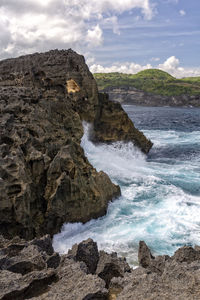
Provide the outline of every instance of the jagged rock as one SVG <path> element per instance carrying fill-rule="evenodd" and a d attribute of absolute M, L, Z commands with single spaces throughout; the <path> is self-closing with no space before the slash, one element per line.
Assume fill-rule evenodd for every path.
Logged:
<path fill-rule="evenodd" d="M 88 269 L 88 272 L 92 274 L 94 274 L 96 270 L 99 259 L 99 254 L 98 249 L 96 241 L 95 243 L 92 239 L 88 239 L 86 240 L 81 242 L 81 243 L 73 245 L 72 249 L 68 251 L 68 256 L 72 258 L 77 261 L 81 261 L 85 263 Z"/>
<path fill-rule="evenodd" d="M 107 94 L 99 94 L 99 100 L 98 113 L 94 121 L 94 131 L 93 142 L 105 142 L 109 143 L 118 141 L 133 142 L 133 144 L 140 148 L 144 153 L 148 153 L 152 146 L 152 142 L 145 137 L 142 132 L 135 128 L 134 125 L 128 116 L 119 103 L 109 101 Z"/>
<path fill-rule="evenodd" d="M 26 247 L 16 256 L 10 257 L 12 258 L 7 257 L 3 257 L 3 260 L 1 264 L 0 262 L 0 269 L 5 270 L 7 270 L 14 273 L 19 273 L 23 275 L 24 275 L 33 271 L 41 270 L 45 268 L 46 264 L 44 260 L 37 247 L 33 245 L 29 245 L 31 246 Z"/>
<path fill-rule="evenodd" d="M 140 241 L 139 243 L 138 258 L 139 265 L 140 265 L 145 268 L 149 267 L 151 263 L 154 258 L 152 255 L 150 250 L 144 241 Z"/>
<path fill-rule="evenodd" d="M 19 261 L 25 258 L 33 263 L 35 256 L 35 264 L 40 265 L 42 269 L 33 271 L 16 273 L 14 269 L 0 271 L 0 299 L 5 300 L 20 300 L 24 299 L 43 300 L 126 300 L 130 299 L 139 300 L 192 300 L 200 299 L 200 271 L 199 248 L 185 247 L 178 249 L 172 257 L 165 256 L 159 256 L 152 259 L 150 255 L 150 251 L 145 243 L 140 243 L 143 253 L 146 253 L 149 262 L 146 267 L 139 267 L 135 269 L 131 269 L 123 258 L 118 258 L 116 253 L 109 254 L 100 250 L 96 274 L 90 274 L 85 262 L 81 261 L 75 261 L 73 258 L 73 251 L 77 254 L 77 245 L 70 254 L 64 255 L 59 258 L 57 253 L 54 252 L 50 257 L 47 253 L 48 248 L 41 250 L 39 241 L 35 240 L 27 243 L 21 251 L 12 257 L 0 254 L 0 264 L 4 261 Z M 87 265 L 90 257 L 92 264 L 94 251 L 97 245 L 90 239 L 80 243 L 84 253 L 83 258 L 87 256 Z M 1 249 L 5 249 L 15 243 L 22 244 L 25 242 L 18 238 L 11 241 L 6 240 L 0 237 L 0 241 Z M 46 235 L 41 241 L 48 240 Z M 100 275 L 104 275 L 102 280 Z"/>
<path fill-rule="evenodd" d="M 103 141 L 108 142 L 120 140 L 131 141 L 146 153 L 152 145 L 134 126 L 119 104 L 113 104 L 105 97 L 98 94 L 97 85 L 85 62 L 84 58 L 71 50 L 55 50 L 44 53 L 37 53 L 13 59 L 4 60 L 0 62 L 0 196 L 0 232 L 9 239 L 17 235 L 28 239 L 48 233 L 52 235 L 58 232 L 64 222 L 86 222 L 93 218 L 100 217 L 106 213 L 108 202 L 120 195 L 120 188 L 112 183 L 108 176 L 103 172 L 97 172 L 88 161 L 80 145 L 83 132 L 82 120 L 94 124 L 93 139 L 97 142 Z M 112 112 L 108 120 L 108 111 Z M 113 125 L 117 129 L 112 129 Z"/>
<path fill-rule="evenodd" d="M 199 249 L 196 247 L 195 249 L 191 247 L 187 246 L 185 246 L 180 248 L 179 248 L 172 257 L 172 259 L 176 260 L 176 261 L 181 263 L 184 262 L 190 263 L 197 260 L 200 260 L 200 249 Z"/>
<path fill-rule="evenodd" d="M 107 300 L 108 290 L 105 289 L 105 282 L 96 275 L 88 274 L 81 270 L 80 263 L 67 258 L 62 260 L 60 265 L 58 269 L 58 278 L 59 278 L 57 282 L 51 285 L 48 292 L 38 297 L 32 299 L 36 299 L 41 300 L 45 299 L 45 300 L 49 299 L 56 300 L 96 300 L 98 299 L 103 300 Z"/>
<path fill-rule="evenodd" d="M 114 277 L 123 277 L 125 272 L 130 272 L 131 270 L 128 264 L 125 259 L 117 257 L 117 253 L 113 253 L 109 254 L 104 251 L 100 251 L 99 254 L 99 260 L 96 271 L 96 274 L 106 282 L 106 286 L 108 289 L 111 279 Z"/>
<path fill-rule="evenodd" d="M 153 259 L 151 258 L 150 251 L 144 242 L 140 243 L 139 252 L 144 253 L 143 257 L 146 257 L 145 266 L 135 269 L 130 273 L 125 273 L 124 278 L 113 278 L 110 285 L 110 289 L 117 288 L 121 290 L 116 299 L 123 300 L 131 299 L 134 294 L 134 300 L 157 300 L 161 299 L 166 300 L 191 300 L 200 298 L 200 264 L 198 256 L 198 252 L 191 247 L 182 247 L 175 252 L 174 256 L 170 257 L 165 255 L 163 256 L 159 256 Z"/>
<path fill-rule="evenodd" d="M 34 297 L 39 295 L 45 292 L 48 288 L 51 283 L 57 280 L 56 272 L 52 270 L 40 271 L 35 271 L 23 276 L 21 275 L 4 270 L 0 272 L 0 299 L 5 300 L 20 300 Z"/>
<path fill-rule="evenodd" d="M 42 237 L 38 239 L 39 238 L 35 238 L 32 242 L 31 240 L 30 245 L 35 245 L 37 246 L 39 251 L 43 251 L 47 253 L 47 254 L 51 256 L 54 252 L 52 245 L 52 241 L 50 235 L 46 235 Z"/>
<path fill-rule="evenodd" d="M 59 254 L 57 253 L 55 253 L 47 259 L 46 264 L 47 262 L 47 267 L 49 268 L 53 268 L 55 269 L 59 266 L 60 262 L 61 259 Z"/>
<path fill-rule="evenodd" d="M 29 244 L 26 241 L 22 240 L 18 237 L 14 237 L 12 240 L 8 240 L 4 238 L 2 237 L 4 236 L 0 236 L 0 255 L 5 255 L 9 257 L 12 257 L 18 255 L 24 247 L 25 247 Z"/>

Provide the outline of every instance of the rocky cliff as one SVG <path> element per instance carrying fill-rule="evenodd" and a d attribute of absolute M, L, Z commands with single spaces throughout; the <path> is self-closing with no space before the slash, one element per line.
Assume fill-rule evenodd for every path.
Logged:
<path fill-rule="evenodd" d="M 130 87 L 126 86 L 122 86 L 120 87 L 109 87 L 104 90 L 104 92 L 108 93 L 109 95 L 110 100 L 119 102 L 123 104 L 128 104 L 150 106 L 173 106 L 177 107 L 182 106 L 189 106 L 200 107 L 200 95 L 187 95 L 185 94 L 177 96 L 162 96 L 164 95 L 153 94 L 142 91 L 130 86 Z"/>
<path fill-rule="evenodd" d="M 50 237 L 47 235 L 42 238 L 33 240 L 28 242 L 17 237 L 10 241 L 5 239 L 0 236 L 0 299 L 5 300 L 22 300 L 26 299 L 43 300 L 126 300 L 173 300 L 193 300 L 200 299 L 200 249 L 197 245 L 195 249 L 187 246 L 178 249 L 172 257 L 166 255 L 154 257 L 145 243 L 141 241 L 139 245 L 138 257 L 139 267 L 135 269 L 130 268 L 125 258 L 118 257 L 116 252 L 109 254 L 103 251 L 98 251 L 97 245 L 93 240 L 89 239 L 73 246 L 71 250 L 66 254 L 61 256 L 53 250 Z"/>
<path fill-rule="evenodd" d="M 93 124 L 93 130 L 92 137 L 95 142 L 102 142 L 122 140 L 131 141 L 139 147 L 144 152 L 148 152 L 152 145 L 133 125 L 124 111 L 118 104 L 110 104 L 107 98 L 98 93 L 96 83 L 85 62 L 83 57 L 71 50 L 63 51 L 54 50 L 42 54 L 38 53 L 17 58 L 0 61 L 0 200 L 0 232 L 9 238 L 16 235 L 26 238 L 30 238 L 48 233 L 53 234 L 58 231 L 63 222 L 85 222 L 93 218 L 101 216 L 106 213 L 108 202 L 121 194 L 119 187 L 113 184 L 104 172 L 97 172 L 88 161 L 80 144 L 83 133 L 82 121 L 84 120 Z M 111 117 L 109 121 L 109 110 Z"/>

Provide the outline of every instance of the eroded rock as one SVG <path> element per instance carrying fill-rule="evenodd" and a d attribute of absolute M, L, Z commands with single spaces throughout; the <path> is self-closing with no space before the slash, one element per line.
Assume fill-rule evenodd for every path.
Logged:
<path fill-rule="evenodd" d="M 86 222 L 93 218 L 97 218 L 105 214 L 109 202 L 120 195 L 120 188 L 112 183 L 108 176 L 103 172 L 97 172 L 88 161 L 80 145 L 83 134 L 82 120 L 94 124 L 93 139 L 97 142 L 127 141 L 136 144 L 144 153 L 148 152 L 152 144 L 144 135 L 137 130 L 119 104 L 112 103 L 106 96 L 99 95 L 96 83 L 85 62 L 84 58 L 70 49 L 61 51 L 55 50 L 44 53 L 37 53 L 13 59 L 4 60 L 0 62 L 0 196 L 0 233 L 9 238 L 18 235 L 26 239 L 30 239 L 48 233 L 52 235 L 58 232 L 64 222 Z"/>
<path fill-rule="evenodd" d="M 104 251 L 100 251 L 99 254 L 99 259 L 96 271 L 96 274 L 106 282 L 106 287 L 108 288 L 113 277 L 123 277 L 126 271 L 127 272 L 131 272 L 130 266 L 128 264 L 125 259 L 126 258 L 121 258 L 117 256 L 117 253 L 113 253 L 109 254 Z"/>
<path fill-rule="evenodd" d="M 72 249 L 70 251 L 69 249 L 68 255 L 71 259 L 72 258 L 77 261 L 81 261 L 85 263 L 88 269 L 88 272 L 92 274 L 94 274 L 96 270 L 98 262 L 99 262 L 99 254 L 97 246 L 97 243 L 92 240 L 93 239 L 89 239 L 77 244 L 73 245 Z"/>

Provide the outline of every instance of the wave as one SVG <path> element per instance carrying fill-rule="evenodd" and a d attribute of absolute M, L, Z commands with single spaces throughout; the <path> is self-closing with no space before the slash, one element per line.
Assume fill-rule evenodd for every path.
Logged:
<path fill-rule="evenodd" d="M 72 224 L 64 224 L 61 233 L 54 236 L 53 243 L 55 250 L 65 254 L 72 245 L 90 237 L 97 241 L 99 248 L 108 251 L 106 252 L 116 251 L 123 256 L 127 256 L 128 262 L 132 265 L 137 265 L 137 250 L 139 240 L 145 240 L 155 254 L 172 254 L 180 245 L 200 244 L 200 223 L 199 219 L 200 211 L 200 204 L 199 173 L 200 164 L 174 159 L 173 168 L 169 161 L 164 161 L 153 159 L 142 154 L 139 149 L 135 148 L 132 143 L 114 143 L 110 145 L 101 144 L 95 145 L 89 140 L 90 125 L 84 123 L 84 135 L 81 143 L 87 157 L 92 164 L 96 169 L 105 171 L 115 183 L 119 184 L 123 195 L 117 200 L 109 204 L 107 215 L 97 220 L 92 220 L 85 224 L 78 223 Z M 175 132 L 163 132 L 159 135 L 155 135 L 158 142 L 162 140 L 168 140 L 171 144 L 175 144 L 182 139 L 186 144 L 190 142 L 188 135 L 179 135 Z M 195 136 L 197 133 L 191 133 L 190 138 Z M 159 144 L 156 143 L 155 149 L 159 149 Z"/>

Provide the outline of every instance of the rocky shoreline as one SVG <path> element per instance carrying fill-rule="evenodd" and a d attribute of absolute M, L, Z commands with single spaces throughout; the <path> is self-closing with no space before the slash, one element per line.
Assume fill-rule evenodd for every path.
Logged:
<path fill-rule="evenodd" d="M 178 249 L 172 257 L 166 255 L 154 257 L 145 243 L 141 241 L 139 245 L 138 255 L 139 267 L 135 269 L 130 268 L 125 258 L 118 257 L 116 253 L 109 254 L 103 251 L 99 251 L 96 243 L 90 239 L 74 245 L 68 254 L 60 255 L 53 250 L 50 236 L 47 235 L 39 239 L 28 241 L 16 237 L 11 240 L 7 240 L 0 236 L 0 300 L 16 300 L 33 299 L 44 300 L 48 299 L 65 300 L 126 300 L 130 299 L 139 300 L 149 299 L 156 300 L 160 299 L 165 300 L 192 300 L 200 298 L 200 247 L 196 246 L 195 249 L 187 246 Z"/>
<path fill-rule="evenodd" d="M 17 235 L 28 240 L 48 233 L 52 235 L 57 233 L 64 222 L 86 222 L 93 218 L 97 218 L 105 214 L 109 202 L 120 195 L 120 188 L 112 183 L 108 176 L 103 172 L 98 172 L 88 161 L 80 144 L 83 133 L 82 121 L 91 122 L 93 129 L 90 137 L 95 143 L 104 142 L 109 143 L 117 141 L 132 142 L 146 154 L 153 145 L 134 125 L 122 108 L 120 104 L 109 101 L 106 95 L 99 93 L 96 83 L 85 62 L 84 57 L 70 49 L 68 50 L 54 50 L 44 53 L 38 53 L 0 61 L 0 199 L 0 233 L 9 239 Z"/>
<path fill-rule="evenodd" d="M 184 94 L 179 96 L 166 96 L 148 93 L 143 91 L 141 91 L 133 87 L 122 86 L 120 87 L 109 87 L 102 91 L 108 94 L 109 94 L 109 96 L 110 100 L 120 102 L 118 103 L 125 104 L 145 106 L 165 106 L 180 107 L 184 106 L 189 107 L 200 107 L 200 95 L 194 95 L 192 96 Z"/>

